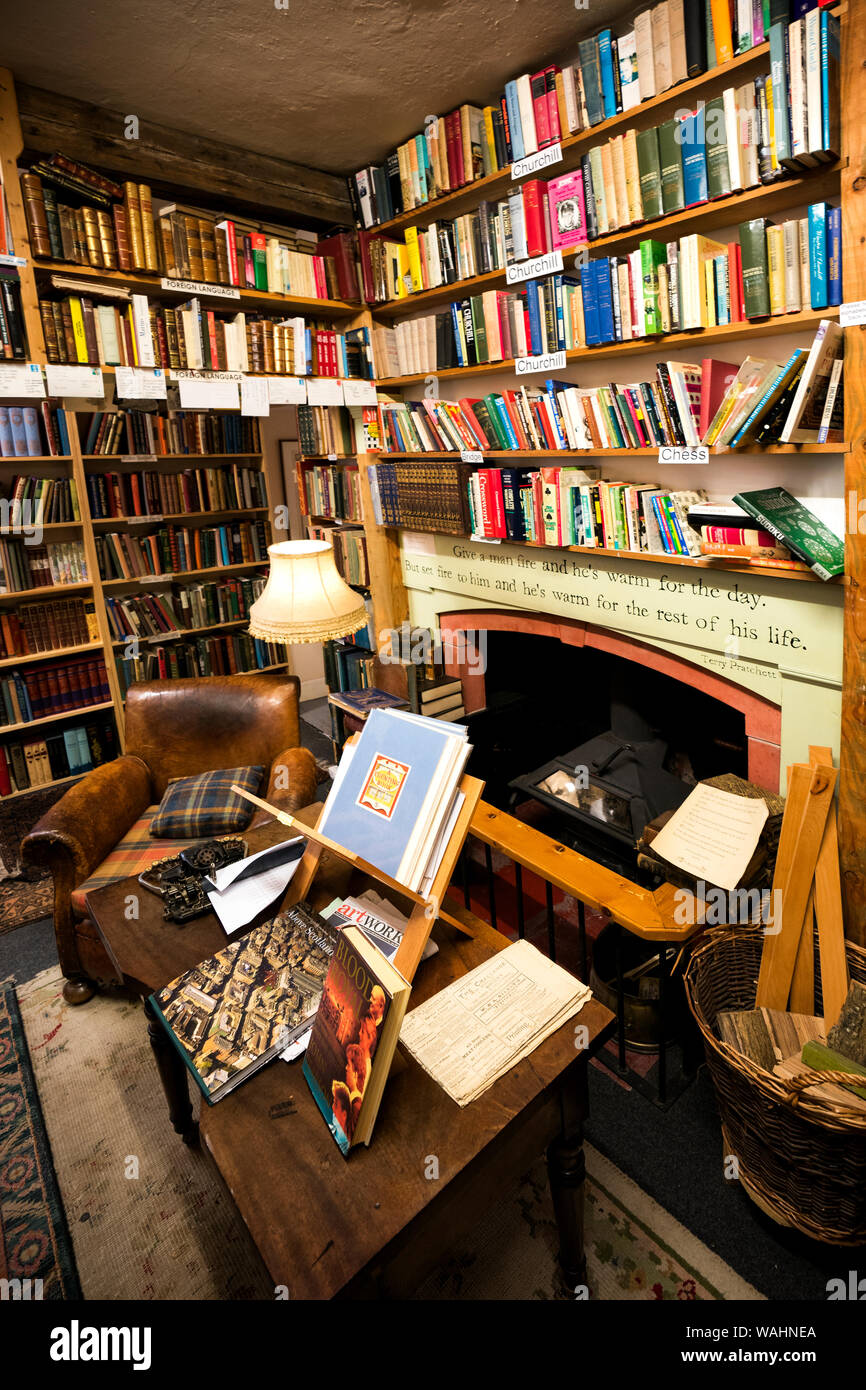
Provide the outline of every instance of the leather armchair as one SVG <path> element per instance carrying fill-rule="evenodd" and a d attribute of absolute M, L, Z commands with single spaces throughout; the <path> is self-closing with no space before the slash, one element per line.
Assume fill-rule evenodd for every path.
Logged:
<path fill-rule="evenodd" d="M 292 813 L 314 800 L 318 773 L 313 754 L 299 746 L 298 678 L 280 674 L 253 674 L 138 683 L 129 688 L 126 709 L 126 750 L 124 755 L 87 773 L 43 816 L 21 844 L 25 862 L 49 868 L 54 879 L 54 917 L 59 959 L 66 981 L 63 993 L 70 1003 L 84 1003 L 98 986 L 118 982 L 94 925 L 72 895 L 93 875 L 149 807 L 160 801 L 170 779 L 228 767 L 262 764 L 269 770 L 266 799 Z M 267 813 L 257 811 L 251 825 L 267 822 Z"/>

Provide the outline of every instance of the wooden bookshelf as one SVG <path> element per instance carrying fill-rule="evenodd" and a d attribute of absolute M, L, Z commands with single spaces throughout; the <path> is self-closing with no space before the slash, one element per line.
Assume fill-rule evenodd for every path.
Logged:
<path fill-rule="evenodd" d="M 821 310 L 810 310 L 792 314 L 770 316 L 699 329 L 680 331 L 647 339 L 639 339 L 566 350 L 566 362 L 596 361 L 610 357 L 628 357 L 655 352 L 664 361 L 674 350 L 696 345 L 702 352 L 711 353 L 717 344 L 749 340 L 761 336 L 814 332 L 822 318 L 838 318 L 838 308 L 831 307 Z M 518 384 L 523 380 L 538 380 L 544 373 L 535 373 L 534 377 L 520 378 L 516 377 L 514 358 L 495 362 L 483 363 L 462 367 L 442 368 L 377 380 L 378 387 L 386 391 L 426 382 L 430 376 L 440 379 L 469 378 L 496 373 L 511 373 Z"/>
<path fill-rule="evenodd" d="M 207 288 L 203 283 L 195 297 L 214 299 L 213 309 L 218 304 L 229 310 L 234 306 L 265 309 L 313 317 L 350 317 L 360 312 L 360 304 L 338 300 L 286 295 L 282 293 L 237 287 L 238 298 L 226 296 L 223 291 L 232 287 L 215 285 Z M 55 275 L 73 279 L 83 279 L 127 289 L 168 303 L 181 302 L 194 296 L 188 287 L 163 286 L 160 273 L 128 272 L 93 267 L 70 262 L 33 258 L 33 270 L 38 278 Z"/>
<path fill-rule="evenodd" d="M 680 83 L 664 92 L 585 130 L 563 138 L 560 142 L 563 154 L 563 161 L 552 168 L 555 174 L 572 172 L 585 151 L 630 128 L 641 129 L 660 123 L 685 105 L 693 104 L 698 98 L 709 99 L 734 82 L 742 83 L 768 65 L 770 43 L 763 43 L 704 73 Z M 426 225 L 443 217 L 457 216 L 481 200 L 498 198 L 508 189 L 513 187 L 510 164 L 502 169 L 389 220 L 364 230 L 371 235 L 401 231 L 411 224 Z M 596 32 L 600 20 L 591 23 L 586 32 Z M 838 6 L 832 13 L 840 13 Z"/>
<path fill-rule="evenodd" d="M 759 216 L 768 216 L 803 203 L 821 201 L 839 194 L 841 163 L 821 165 L 803 174 L 771 185 L 760 185 L 732 195 L 692 206 L 664 217 L 642 221 L 589 241 L 584 248 L 572 248 L 563 251 L 563 262 L 574 259 L 576 251 L 586 249 L 590 255 L 621 255 L 633 250 L 647 237 L 672 241 L 695 231 L 708 232 Z M 377 319 L 395 320 L 458 299 L 507 286 L 507 271 L 503 268 L 374 305 L 373 312 Z"/>
<path fill-rule="evenodd" d="M 599 457 L 658 457 L 661 445 L 633 448 L 594 448 L 586 450 L 481 450 L 485 461 L 491 459 L 521 460 L 528 459 L 581 459 L 587 462 Z M 759 454 L 780 454 L 807 455 L 815 453 L 838 455 L 847 453 L 852 446 L 839 443 L 819 444 L 780 444 L 731 450 L 709 445 L 710 456 L 729 457 L 746 457 Z M 386 452 L 368 455 L 370 460 L 412 462 L 434 461 L 438 459 L 458 460 L 463 456 L 457 451 L 427 451 L 422 452 Z"/>
<path fill-rule="evenodd" d="M 0 726 L 0 734 L 5 735 L 34 729 L 40 726 L 57 722 L 61 720 L 89 715 L 98 712 L 113 709 L 113 701 L 104 701 L 98 703 L 79 707 L 53 714 L 40 716 L 34 720 Z"/>
<path fill-rule="evenodd" d="M 62 647 L 55 649 L 10 657 L 0 659 L 0 669 L 15 668 L 22 665 L 27 665 L 69 656 L 102 652 L 102 645 L 98 641 L 84 644 Z"/>

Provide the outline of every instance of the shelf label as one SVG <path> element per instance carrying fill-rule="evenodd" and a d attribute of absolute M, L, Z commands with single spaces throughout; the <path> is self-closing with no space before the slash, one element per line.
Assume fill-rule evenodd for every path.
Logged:
<path fill-rule="evenodd" d="M 341 379 L 313 378 L 307 381 L 307 399 L 309 404 L 323 406 L 340 405 L 344 403 Z"/>
<path fill-rule="evenodd" d="M 48 395 L 62 397 L 66 396 L 90 398 L 97 397 L 102 398 L 104 394 L 103 376 L 100 369 L 88 366 L 53 365 L 49 363 L 45 368 Z"/>
<path fill-rule="evenodd" d="M 498 544 L 502 543 L 502 538 L 493 538 L 472 534 L 469 539 L 474 542 L 488 544 Z"/>
<path fill-rule="evenodd" d="M 479 450 L 463 450 L 461 453 L 461 461 L 468 464 L 483 464 L 483 453 Z"/>
<path fill-rule="evenodd" d="M 709 464 L 709 446 L 664 446 L 659 448 L 658 464 Z"/>
<path fill-rule="evenodd" d="M 138 581 L 141 587 L 145 588 L 156 583 L 170 583 L 174 581 L 175 577 L 174 571 L 162 574 L 145 576 L 140 576 Z"/>
<path fill-rule="evenodd" d="M 152 523 L 162 523 L 164 520 L 164 516 L 160 514 L 156 515 L 138 516 L 127 517 L 126 520 L 129 525 L 142 525 Z"/>
<path fill-rule="evenodd" d="M 211 376 L 183 375 L 179 377 L 180 405 L 186 409 L 239 409 L 239 400 L 238 383 L 242 378 L 241 374 L 218 373 Z"/>
<path fill-rule="evenodd" d="M 374 382 L 364 379 L 343 379 L 342 383 L 343 401 L 346 406 L 375 406 L 377 402 L 376 388 Z"/>
<path fill-rule="evenodd" d="M 540 150 L 513 163 L 511 167 L 511 178 L 515 180 L 526 177 L 561 161 L 563 157 L 560 141 Z"/>
<path fill-rule="evenodd" d="M 27 262 L 26 258 L 20 257 L 13 254 L 2 254 L 0 257 L 0 265 L 5 266 L 9 266 L 22 267 L 26 266 Z"/>
<path fill-rule="evenodd" d="M 327 460 L 330 462 L 336 462 L 338 457 L 336 453 L 329 453 L 327 456 Z"/>
<path fill-rule="evenodd" d="M 214 285 L 203 282 L 195 282 L 187 280 L 179 280 L 168 277 L 161 277 L 161 288 L 168 290 L 172 290 L 185 294 L 215 297 L 236 300 L 240 298 L 240 288 Z"/>
<path fill-rule="evenodd" d="M 561 250 L 555 250 L 538 257 L 528 260 L 509 264 L 506 268 L 506 280 L 508 284 L 517 283 L 549 274 L 563 271 L 563 260 Z"/>
<path fill-rule="evenodd" d="M 566 368 L 566 351 L 562 351 L 542 355 L 518 358 L 515 361 L 515 371 L 518 376 L 539 372 L 556 371 Z"/>
<path fill-rule="evenodd" d="M 303 379 L 295 377 L 270 376 L 263 379 L 267 382 L 269 401 L 271 405 L 284 404 L 307 404 L 307 385 Z"/>
<path fill-rule="evenodd" d="M 117 366 L 115 370 L 116 396 L 121 399 L 167 399 L 167 390 L 165 372 L 159 368 L 141 368 Z"/>
<path fill-rule="evenodd" d="M 156 463 L 159 457 L 155 454 L 138 454 L 134 455 L 125 455 L 117 456 L 117 461 L 124 463 Z M 114 457 L 109 455 L 103 457 Z"/>
<path fill-rule="evenodd" d="M 34 363 L 25 363 L 0 366 L 0 397 L 15 397 L 41 398 L 45 396 L 45 387 L 41 365 Z"/>
<path fill-rule="evenodd" d="M 146 643 L 155 644 L 169 640 L 173 640 L 181 635 L 180 630 L 172 630 L 167 632 L 148 635 L 145 639 Z"/>
<path fill-rule="evenodd" d="M 270 409 L 270 403 L 268 385 L 266 380 L 260 377 L 244 376 L 241 383 L 241 416 L 269 417 Z"/>
<path fill-rule="evenodd" d="M 839 310 L 839 323 L 841 327 L 860 326 L 866 323 L 866 299 L 842 304 Z"/>

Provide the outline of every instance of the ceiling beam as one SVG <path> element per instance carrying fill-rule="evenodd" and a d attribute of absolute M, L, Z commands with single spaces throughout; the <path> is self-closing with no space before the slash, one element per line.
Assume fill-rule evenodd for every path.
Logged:
<path fill-rule="evenodd" d="M 141 120 L 137 138 L 126 139 L 129 117 L 82 101 L 19 83 L 17 87 L 19 111 L 25 148 L 41 153 L 60 151 L 74 159 L 171 189 L 190 189 L 209 195 L 210 202 L 242 203 L 250 208 L 336 224 L 351 224 L 351 210 L 345 181 L 342 177 Z"/>

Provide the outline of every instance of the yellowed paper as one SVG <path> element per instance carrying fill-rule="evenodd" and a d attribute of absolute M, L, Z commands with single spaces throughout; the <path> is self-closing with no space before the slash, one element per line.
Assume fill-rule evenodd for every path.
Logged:
<path fill-rule="evenodd" d="M 739 884 L 756 848 L 768 814 L 768 807 L 763 799 L 743 797 L 699 783 L 652 841 L 653 852 L 698 879 L 727 890 L 733 890 Z"/>

